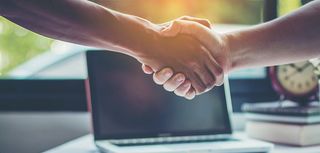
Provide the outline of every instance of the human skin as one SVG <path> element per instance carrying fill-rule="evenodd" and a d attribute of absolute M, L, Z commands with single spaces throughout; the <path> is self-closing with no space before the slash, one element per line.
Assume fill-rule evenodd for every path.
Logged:
<path fill-rule="evenodd" d="M 221 75 L 220 67 L 206 48 L 197 40 L 189 36 L 165 37 L 161 36 L 160 31 L 165 27 L 162 25 L 158 25 L 138 17 L 114 11 L 86 0 L 0 0 L 0 15 L 17 24 L 23 27 L 48 37 L 79 44 L 112 50 L 134 57 L 140 62 L 148 66 L 154 73 L 165 67 L 170 67 L 175 71 L 169 71 L 163 74 L 170 77 L 173 73 L 178 73 L 174 79 L 177 84 L 188 87 L 184 94 L 189 99 L 193 98 L 196 93 L 201 93 L 213 87 L 217 83 L 213 76 Z"/>
<path fill-rule="evenodd" d="M 266 23 L 254 26 L 243 30 L 226 33 L 220 33 L 194 22 L 178 20 L 172 24 L 169 28 L 163 30 L 161 35 L 169 37 L 174 37 L 181 34 L 188 35 L 195 37 L 206 46 L 206 47 L 214 52 L 213 56 L 222 68 L 224 73 L 239 69 L 248 68 L 270 66 L 292 63 L 320 57 L 320 0 L 316 0 L 287 15 Z M 179 96 L 183 96 L 179 90 L 180 86 L 169 79 L 176 76 L 166 76 L 162 75 L 162 71 L 167 70 L 168 72 L 168 68 L 160 71 L 155 74 L 155 79 L 164 81 L 164 86 L 170 86 L 173 91 Z"/>

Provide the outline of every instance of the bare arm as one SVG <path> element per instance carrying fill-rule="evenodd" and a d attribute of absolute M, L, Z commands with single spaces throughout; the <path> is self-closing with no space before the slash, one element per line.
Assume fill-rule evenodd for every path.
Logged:
<path fill-rule="evenodd" d="M 318 0 L 317 1 L 311 2 L 298 10 L 290 14 L 267 23 L 261 24 L 245 30 L 226 34 L 229 41 L 231 64 L 231 70 L 234 69 L 263 66 L 267 66 L 290 63 L 320 57 L 320 1 Z"/>
<path fill-rule="evenodd" d="M 12 21 L 26 28 L 46 36 L 57 39 L 80 44 L 107 49 L 116 49 L 124 54 L 136 55 L 144 48 L 141 48 L 141 42 L 149 40 L 154 37 L 155 34 L 159 27 L 143 19 L 137 17 L 116 12 L 91 2 L 84 0 L 15 0 L 0 0 L 0 9 L 3 16 Z"/>

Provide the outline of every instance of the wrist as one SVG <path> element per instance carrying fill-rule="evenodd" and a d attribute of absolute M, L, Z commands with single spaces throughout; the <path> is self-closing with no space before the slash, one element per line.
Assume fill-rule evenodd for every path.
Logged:
<path fill-rule="evenodd" d="M 134 49 L 133 49 L 135 53 L 133 53 L 137 56 L 142 57 L 151 53 L 152 52 L 152 48 L 154 48 L 159 45 L 160 35 L 160 31 L 159 26 L 150 22 L 146 22 L 148 23 L 144 23 L 143 30 L 140 35 L 136 38 L 137 40 L 137 42 Z"/>
<path fill-rule="evenodd" d="M 220 61 L 218 57 L 218 62 L 222 65 L 223 71 L 226 74 L 230 72 L 232 68 L 232 60 L 230 50 L 230 40 L 229 35 L 225 34 L 220 34 L 220 38 L 221 38 L 219 42 L 220 42 L 221 49 L 219 49 L 222 54 L 222 58 Z"/>
<path fill-rule="evenodd" d="M 150 52 L 149 47 L 155 40 L 159 35 L 159 30 L 160 32 L 159 26 L 139 17 L 128 15 L 124 22 L 123 20 L 122 23 L 123 27 L 121 28 L 123 33 L 124 33 L 125 37 L 121 38 L 122 39 L 118 42 L 123 42 L 122 46 L 129 50 L 131 56 L 138 57 L 144 56 L 146 52 Z"/>
<path fill-rule="evenodd" d="M 228 33 L 224 34 L 226 44 L 226 48 L 228 53 L 227 57 L 228 59 L 228 72 L 232 71 L 241 67 L 241 63 L 242 63 L 244 59 L 242 58 L 245 56 L 245 52 L 246 52 L 244 48 L 241 48 L 245 46 L 241 40 L 240 35 L 239 33 L 229 32 L 231 33 Z"/>

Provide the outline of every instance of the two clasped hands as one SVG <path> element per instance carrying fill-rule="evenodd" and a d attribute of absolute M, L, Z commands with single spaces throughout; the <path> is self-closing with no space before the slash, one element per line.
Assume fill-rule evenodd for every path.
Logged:
<path fill-rule="evenodd" d="M 208 20 L 188 16 L 184 16 L 168 23 L 162 24 L 162 28 L 159 32 L 159 36 L 165 39 L 176 38 L 181 40 L 176 40 L 172 39 L 173 46 L 180 46 L 181 49 L 177 50 L 163 50 L 164 54 L 169 57 L 165 59 L 170 64 L 158 69 L 158 67 L 153 68 L 152 62 L 148 65 L 143 64 L 142 67 L 143 71 L 148 74 L 153 74 L 153 78 L 156 83 L 163 86 L 167 91 L 174 92 L 176 95 L 184 97 L 188 99 L 192 99 L 197 95 L 199 95 L 211 89 L 215 86 L 219 86 L 223 84 L 224 74 L 230 69 L 228 55 L 228 48 L 227 37 L 214 31 L 211 27 L 213 27 Z M 146 59 L 150 61 L 150 58 Z"/>

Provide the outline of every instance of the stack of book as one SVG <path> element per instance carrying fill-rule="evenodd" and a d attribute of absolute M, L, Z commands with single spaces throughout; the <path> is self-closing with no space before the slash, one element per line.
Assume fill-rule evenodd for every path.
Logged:
<path fill-rule="evenodd" d="M 293 145 L 304 146 L 320 144 L 320 106 L 318 105 L 301 106 L 291 105 L 291 103 L 283 104 L 284 103 L 275 102 L 273 103 L 267 103 L 245 104 L 243 105 L 242 110 L 245 114 L 247 120 L 246 127 L 246 131 L 247 135 L 253 138 L 264 140 L 277 143 Z"/>

